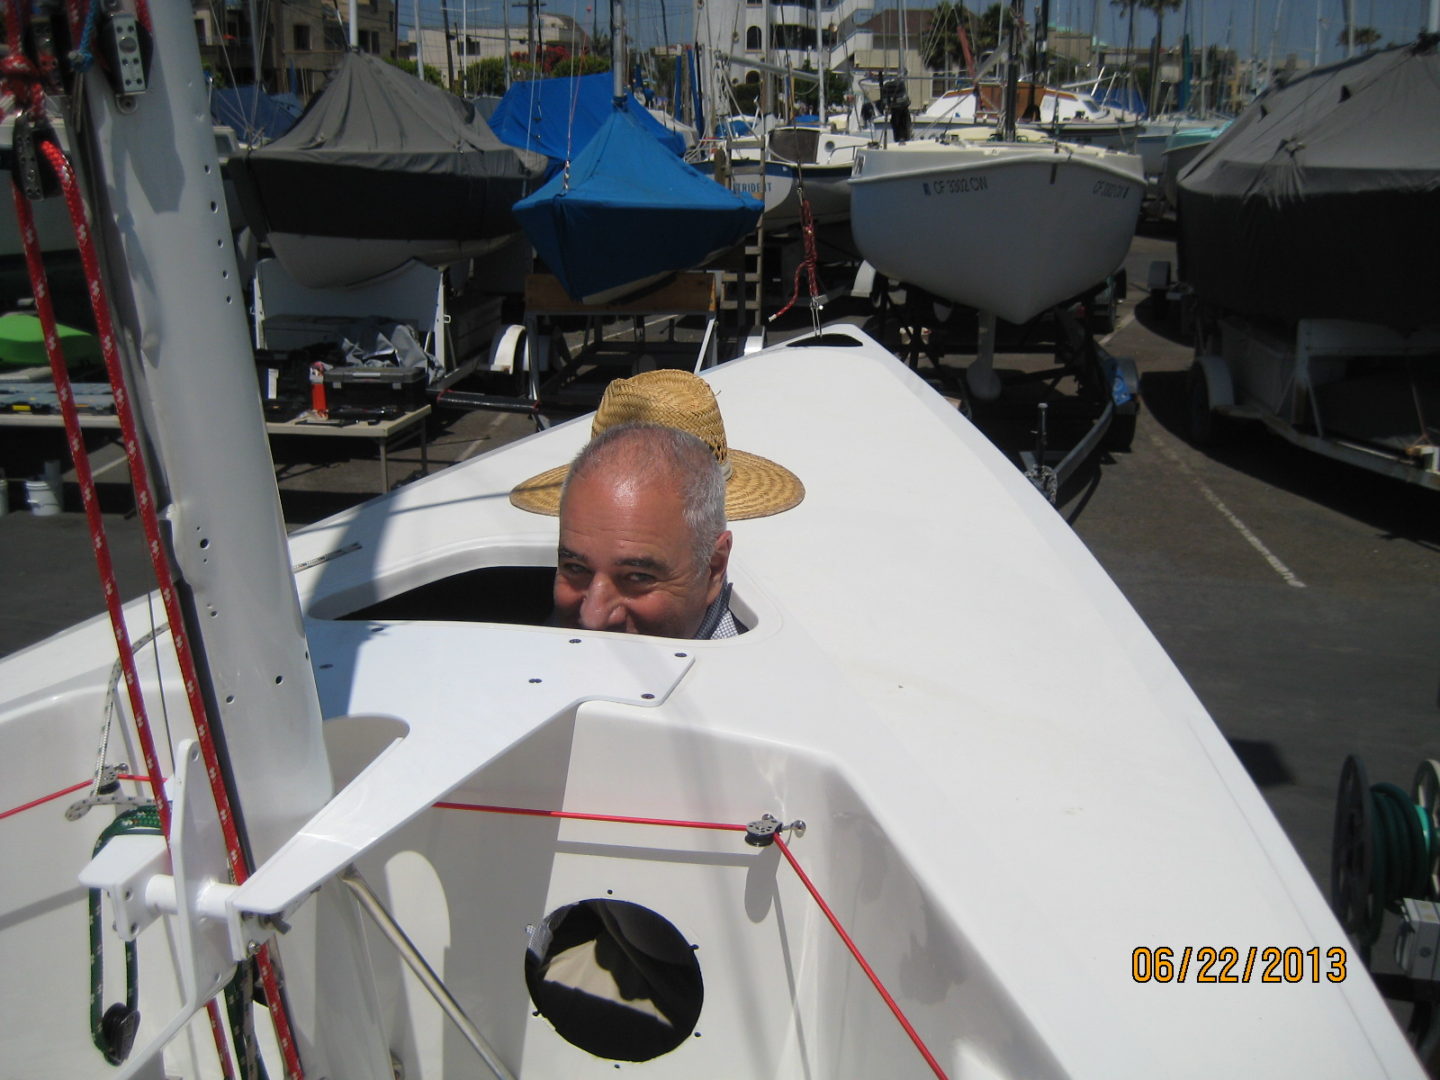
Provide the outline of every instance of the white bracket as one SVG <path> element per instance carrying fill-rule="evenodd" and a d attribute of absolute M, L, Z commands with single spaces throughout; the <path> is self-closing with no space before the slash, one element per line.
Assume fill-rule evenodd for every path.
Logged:
<path fill-rule="evenodd" d="M 80 873 L 80 882 L 87 887 L 102 889 L 109 895 L 116 918 L 116 932 L 129 941 L 161 915 L 173 915 L 174 954 L 181 1004 L 178 1012 L 143 1048 L 133 1053 L 111 1078 L 125 1080 L 145 1070 L 190 1018 L 230 981 L 238 961 L 246 955 L 241 921 L 230 913 L 227 901 L 236 889 L 230 885 L 224 838 L 197 743 L 188 739 L 178 745 L 176 771 L 169 783 L 172 813 L 169 855 L 162 838 L 151 836 L 121 836 L 110 842 Z"/>
<path fill-rule="evenodd" d="M 467 628 L 467 681 L 486 690 L 470 707 L 416 714 L 414 686 L 451 677 L 454 652 L 432 648 L 432 633 L 454 642 L 456 629 L 343 622 L 308 626 L 322 699 L 348 698 L 351 712 L 398 718 L 409 728 L 260 867 L 229 901 L 239 913 L 263 917 L 290 914 L 316 889 L 390 834 L 426 810 L 507 749 L 583 701 L 599 699 L 646 707 L 662 704 L 694 661 L 684 642 L 660 643 L 618 635 L 517 633 L 512 629 Z"/>

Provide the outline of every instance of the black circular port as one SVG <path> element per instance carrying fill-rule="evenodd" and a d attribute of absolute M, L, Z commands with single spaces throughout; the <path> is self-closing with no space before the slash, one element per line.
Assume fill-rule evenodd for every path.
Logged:
<path fill-rule="evenodd" d="M 703 981 L 694 948 L 673 924 L 654 911 L 634 903 L 610 899 L 588 899 L 556 909 L 535 929 L 525 956 L 525 977 L 533 1003 L 567 1041 L 596 1056 L 621 1061 L 647 1061 L 669 1052 L 688 1039 L 698 1020 L 703 999 Z"/>

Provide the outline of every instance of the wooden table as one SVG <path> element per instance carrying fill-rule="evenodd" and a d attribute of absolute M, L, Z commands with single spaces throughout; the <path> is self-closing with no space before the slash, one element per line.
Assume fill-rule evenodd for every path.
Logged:
<path fill-rule="evenodd" d="M 378 445 L 382 480 L 382 491 L 388 491 L 388 451 L 392 443 L 418 429 L 421 457 L 422 473 L 428 474 L 428 434 L 426 422 L 432 407 L 427 404 L 393 418 L 377 420 L 329 420 L 311 419 L 304 415 L 288 421 L 267 421 L 265 425 L 268 436 L 351 438 L 369 439 Z M 63 417 L 57 413 L 0 413 L 0 427 L 63 428 Z M 112 414 L 94 413 L 80 413 L 81 430 L 119 430 L 119 417 Z"/>

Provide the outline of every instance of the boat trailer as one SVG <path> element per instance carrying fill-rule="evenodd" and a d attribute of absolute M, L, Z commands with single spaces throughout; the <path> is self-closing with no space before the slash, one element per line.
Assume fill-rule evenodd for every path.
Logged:
<path fill-rule="evenodd" d="M 1125 289 L 1123 271 L 1084 294 L 1050 310 L 1050 322 L 1054 325 L 1053 363 L 1037 370 L 1006 370 L 1003 376 L 993 368 L 998 350 L 997 317 L 979 311 L 972 363 L 961 372 L 941 363 L 942 356 L 962 350 L 969 342 L 954 340 L 959 308 L 909 284 L 891 282 L 866 266 L 857 279 L 857 290 L 868 293 L 883 333 L 888 323 L 900 337 L 897 354 L 914 370 L 923 354 L 930 362 L 940 382 L 964 414 L 1018 460 L 1025 476 L 1054 505 L 1062 488 L 1098 448 L 1127 451 L 1133 441 L 1139 408 L 1139 372 L 1131 359 L 1112 356 L 1096 338 L 1115 329 L 1115 308 Z M 1034 420 L 1029 446 L 1019 446 L 1013 433 L 1005 438 L 998 428 L 1015 423 L 1017 410 Z M 1082 426 L 1085 430 L 1063 450 L 1052 446 L 1059 431 Z M 1027 342 L 1043 315 L 1020 329 L 1019 344 Z M 1068 377 L 1074 381 L 1074 394 L 1058 392 L 1059 383 Z M 1022 400 L 1024 387 L 1040 388 L 1037 401 Z"/>

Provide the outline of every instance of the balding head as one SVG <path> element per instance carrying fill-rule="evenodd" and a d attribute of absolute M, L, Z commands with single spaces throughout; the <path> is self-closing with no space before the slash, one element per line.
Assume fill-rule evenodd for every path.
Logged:
<path fill-rule="evenodd" d="M 649 425 L 626 425 L 605 431 L 586 446 L 572 464 L 560 505 L 560 538 L 555 589 L 555 617 L 560 624 L 585 629 L 606 629 L 690 638 L 723 586 L 731 542 L 724 515 L 725 483 L 717 462 L 702 440 L 679 430 Z"/>

